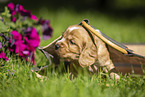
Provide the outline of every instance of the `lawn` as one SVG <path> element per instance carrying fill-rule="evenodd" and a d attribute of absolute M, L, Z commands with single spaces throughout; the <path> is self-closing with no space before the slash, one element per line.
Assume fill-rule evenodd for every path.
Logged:
<path fill-rule="evenodd" d="M 105 74 L 101 73 L 96 75 L 90 75 L 86 73 L 80 74 L 75 78 L 70 79 L 68 72 L 62 73 L 60 72 L 61 67 L 55 71 L 49 68 L 53 67 L 53 64 L 45 70 L 45 74 L 46 78 L 42 79 L 39 79 L 34 72 L 31 72 L 32 65 L 24 60 L 15 56 L 8 56 L 10 60 L 6 62 L 2 61 L 1 62 L 4 66 L 0 70 L 0 97 L 145 97 L 145 76 L 137 76 L 133 77 L 129 76 L 122 76 L 120 73 L 121 79 L 117 83 L 109 78 L 105 79 L 101 77 Z M 63 9 L 52 11 L 46 8 L 42 8 L 38 10 L 33 12 L 37 16 L 42 16 L 46 19 L 49 19 L 54 30 L 53 37 L 46 41 L 42 40 L 39 46 L 44 46 L 48 44 L 55 39 L 61 35 L 69 25 L 77 24 L 86 18 L 90 20 L 91 25 L 99 29 L 105 34 L 117 41 L 123 43 L 145 43 L 145 20 L 143 16 L 137 15 L 130 17 L 132 18 L 127 18 L 111 14 L 107 14 L 99 12 L 93 11 L 88 11 L 76 12 L 73 10 L 69 10 Z M 50 63 L 41 52 L 37 49 L 35 56 L 36 62 L 36 66 L 44 66 Z M 63 62 L 61 65 L 63 66 Z"/>

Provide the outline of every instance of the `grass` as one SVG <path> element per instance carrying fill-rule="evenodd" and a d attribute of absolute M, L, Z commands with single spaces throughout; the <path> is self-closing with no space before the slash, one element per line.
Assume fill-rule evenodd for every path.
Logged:
<path fill-rule="evenodd" d="M 54 12 L 49 10 L 45 8 L 40 8 L 36 14 L 40 15 L 38 16 L 43 16 L 43 17 L 51 20 L 51 25 L 53 26 L 54 30 L 54 37 L 48 41 L 47 41 L 48 43 L 55 39 L 56 37 L 60 36 L 62 32 L 64 32 L 66 28 L 70 25 L 78 24 L 79 23 L 84 19 L 89 19 L 91 24 L 92 25 L 97 28 L 105 34 L 109 36 L 115 40 L 119 42 L 128 43 L 141 43 L 145 42 L 145 37 L 144 39 L 145 32 L 144 34 L 145 28 L 144 29 L 145 24 L 145 20 L 143 16 L 137 15 L 130 18 L 127 18 L 115 15 L 102 13 L 94 11 L 90 11 L 80 12 L 76 12 L 73 10 L 60 9 L 60 10 Z"/>
<path fill-rule="evenodd" d="M 85 74 L 81 74 L 77 77 L 70 80 L 68 73 L 60 73 L 59 69 L 54 73 L 52 73 L 50 68 L 47 68 L 45 74 L 47 77 L 42 80 L 37 77 L 35 73 L 31 72 L 32 65 L 24 60 L 21 59 L 15 56 L 9 56 L 9 61 L 5 62 L 4 61 L 0 61 L 4 65 L 0 70 L 0 97 L 145 97 L 145 76 L 137 76 L 133 78 L 130 76 L 121 76 L 121 80 L 116 83 L 112 80 L 108 78 L 104 79 L 102 77 L 103 74 L 101 72 L 100 74 L 91 76 L 86 73 Z M 119 42 L 128 43 L 132 42 L 133 43 L 145 43 L 145 27 L 144 18 L 141 16 L 136 16 L 128 19 L 124 18 L 93 11 L 80 12 L 76 12 L 72 10 L 61 9 L 57 11 L 51 11 L 45 8 L 42 8 L 34 12 L 37 16 L 42 16 L 47 19 L 51 20 L 51 24 L 54 30 L 53 36 L 50 40 L 46 41 L 42 40 L 40 46 L 44 46 L 51 42 L 51 41 L 55 39 L 70 25 L 78 24 L 81 21 L 86 18 L 90 20 L 91 24 L 95 27 L 99 29 L 104 33 Z M 36 64 L 39 66 L 44 66 L 49 63 L 42 53 L 38 49 L 36 52 Z"/>

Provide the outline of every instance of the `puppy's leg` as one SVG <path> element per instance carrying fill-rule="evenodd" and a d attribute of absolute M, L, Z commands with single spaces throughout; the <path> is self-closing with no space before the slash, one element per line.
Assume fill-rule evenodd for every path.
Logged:
<path fill-rule="evenodd" d="M 69 72 L 71 63 L 72 62 L 64 61 L 64 66 L 65 64 L 64 70 L 67 72 Z"/>
<path fill-rule="evenodd" d="M 117 73 L 115 68 L 114 68 L 110 70 L 109 73 L 109 74 L 112 79 L 119 80 L 120 78 L 120 77 Z"/>
<path fill-rule="evenodd" d="M 105 72 L 108 73 L 110 74 L 108 75 L 112 78 L 110 79 L 119 80 L 120 78 L 120 77 L 117 73 L 117 69 L 116 71 L 114 64 L 111 62 L 113 64 L 111 64 L 107 66 L 106 67 Z M 111 60 L 110 59 L 110 61 L 111 61 Z"/>

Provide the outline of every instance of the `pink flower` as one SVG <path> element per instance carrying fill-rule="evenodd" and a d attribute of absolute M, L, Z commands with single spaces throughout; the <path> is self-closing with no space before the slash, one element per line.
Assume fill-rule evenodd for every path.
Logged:
<path fill-rule="evenodd" d="M 5 61 L 10 60 L 4 55 L 6 54 L 2 51 L 0 51 L 0 59 L 7 60 Z"/>
<path fill-rule="evenodd" d="M 14 10 L 15 8 L 15 6 L 12 2 L 7 5 L 7 6 L 10 10 Z"/>
<path fill-rule="evenodd" d="M 39 46 L 40 40 L 40 38 L 38 34 L 36 29 L 32 27 L 28 27 L 24 32 L 24 37 L 19 33 L 16 31 L 15 30 L 11 32 L 12 36 L 10 40 L 11 46 L 9 48 L 10 51 L 16 53 L 20 54 L 18 55 L 25 58 L 26 58 L 27 61 L 29 61 L 34 64 L 35 63 L 34 61 L 35 55 L 34 57 L 35 48 Z"/>
<path fill-rule="evenodd" d="M 6 54 L 2 51 L 0 51 L 0 59 L 7 60 L 5 61 L 10 60 L 4 55 Z M 0 49 L 3 47 L 1 41 L 0 43 Z"/>
<path fill-rule="evenodd" d="M 21 34 L 14 30 L 11 32 L 15 40 L 15 41 L 19 41 L 22 40 L 22 35 Z M 11 38 L 12 38 L 12 37 L 11 36 Z"/>
<path fill-rule="evenodd" d="M 52 27 L 50 25 L 50 21 L 46 20 L 40 19 L 38 23 L 42 25 L 43 39 L 45 40 L 49 39 L 52 35 L 52 31 L 53 31 Z"/>
<path fill-rule="evenodd" d="M 16 22 L 16 18 L 15 17 L 11 17 L 12 22 Z"/>
<path fill-rule="evenodd" d="M 35 50 L 35 48 L 39 46 L 40 42 L 40 38 L 38 34 L 36 29 L 33 27 L 29 27 L 25 30 L 24 35 L 25 33 L 24 37 L 26 46 L 26 48 L 29 52 L 30 53 L 28 57 L 27 58 L 28 61 L 33 62 L 34 65 L 35 63 L 34 58 L 35 58 L 34 54 Z M 27 51 L 26 53 L 28 53 Z"/>
<path fill-rule="evenodd" d="M 10 3 L 6 6 L 10 9 L 11 17 L 12 21 L 15 22 L 16 22 L 16 16 L 15 18 L 16 13 L 19 13 L 21 16 L 28 17 L 33 20 L 38 21 L 37 17 L 34 15 L 33 16 L 30 10 L 28 10 L 24 9 L 22 5 L 18 4 L 15 6 L 14 3 L 10 2 L 12 3 Z"/>
<path fill-rule="evenodd" d="M 23 40 L 22 41 L 22 37 L 21 34 L 14 30 L 14 31 L 11 32 L 13 36 L 13 37 L 11 37 L 10 41 L 11 45 L 14 37 L 14 44 L 9 48 L 10 51 L 15 53 L 19 53 L 20 54 L 18 55 L 23 57 L 23 55 L 22 51 L 24 51 L 26 47 Z"/>
<path fill-rule="evenodd" d="M 13 16 L 16 14 L 15 7 L 15 6 L 12 2 L 7 5 L 7 6 L 10 10 L 11 15 L 11 19 L 14 23 L 16 20 L 17 19 Z"/>
<path fill-rule="evenodd" d="M 37 17 L 34 15 L 32 15 L 29 17 L 33 20 L 38 21 Z"/>
<path fill-rule="evenodd" d="M 16 7 L 16 11 L 20 13 L 22 17 L 23 16 L 27 16 L 33 20 L 39 21 L 38 20 L 37 18 L 34 14 L 33 16 L 30 10 L 28 10 L 24 9 L 22 5 L 17 4 Z"/>
<path fill-rule="evenodd" d="M 30 27 L 29 26 L 25 32 L 25 36 L 24 36 L 26 43 L 30 48 L 34 48 L 38 47 L 40 42 L 40 38 L 38 34 L 36 29 L 33 27 L 32 28 Z M 32 49 L 32 51 L 33 51 L 33 50 Z"/>
<path fill-rule="evenodd" d="M 24 42 L 22 35 L 16 31 L 15 30 L 11 32 L 12 36 L 10 40 L 11 46 L 9 48 L 10 51 L 16 53 L 17 54 L 18 52 L 19 56 L 26 58 L 29 56 L 31 51 L 27 49 L 28 48 L 26 43 L 25 45 L 25 40 Z M 13 44 L 13 42 L 14 42 L 14 43 Z"/>
<path fill-rule="evenodd" d="M 2 43 L 0 41 L 0 50 L 2 47 Z"/>

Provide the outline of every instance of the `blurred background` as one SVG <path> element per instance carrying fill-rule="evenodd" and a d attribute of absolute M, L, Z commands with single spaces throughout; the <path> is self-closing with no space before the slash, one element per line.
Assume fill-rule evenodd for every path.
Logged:
<path fill-rule="evenodd" d="M 41 42 L 41 45 L 45 45 L 45 44 L 49 43 L 56 38 L 61 35 L 61 33 L 65 31 L 66 28 L 70 25 L 78 24 L 80 22 L 84 19 L 89 19 L 91 24 L 92 25 L 97 28 L 110 37 L 119 42 L 126 43 L 145 43 L 145 0 L 30 0 L 0 0 L 0 9 L 1 13 L 4 9 L 4 5 L 5 6 L 10 2 L 22 4 L 24 8 L 28 10 L 28 9 L 32 11 L 32 13 L 38 17 L 42 17 L 51 21 L 51 24 L 54 30 L 53 36 L 50 40 Z"/>

